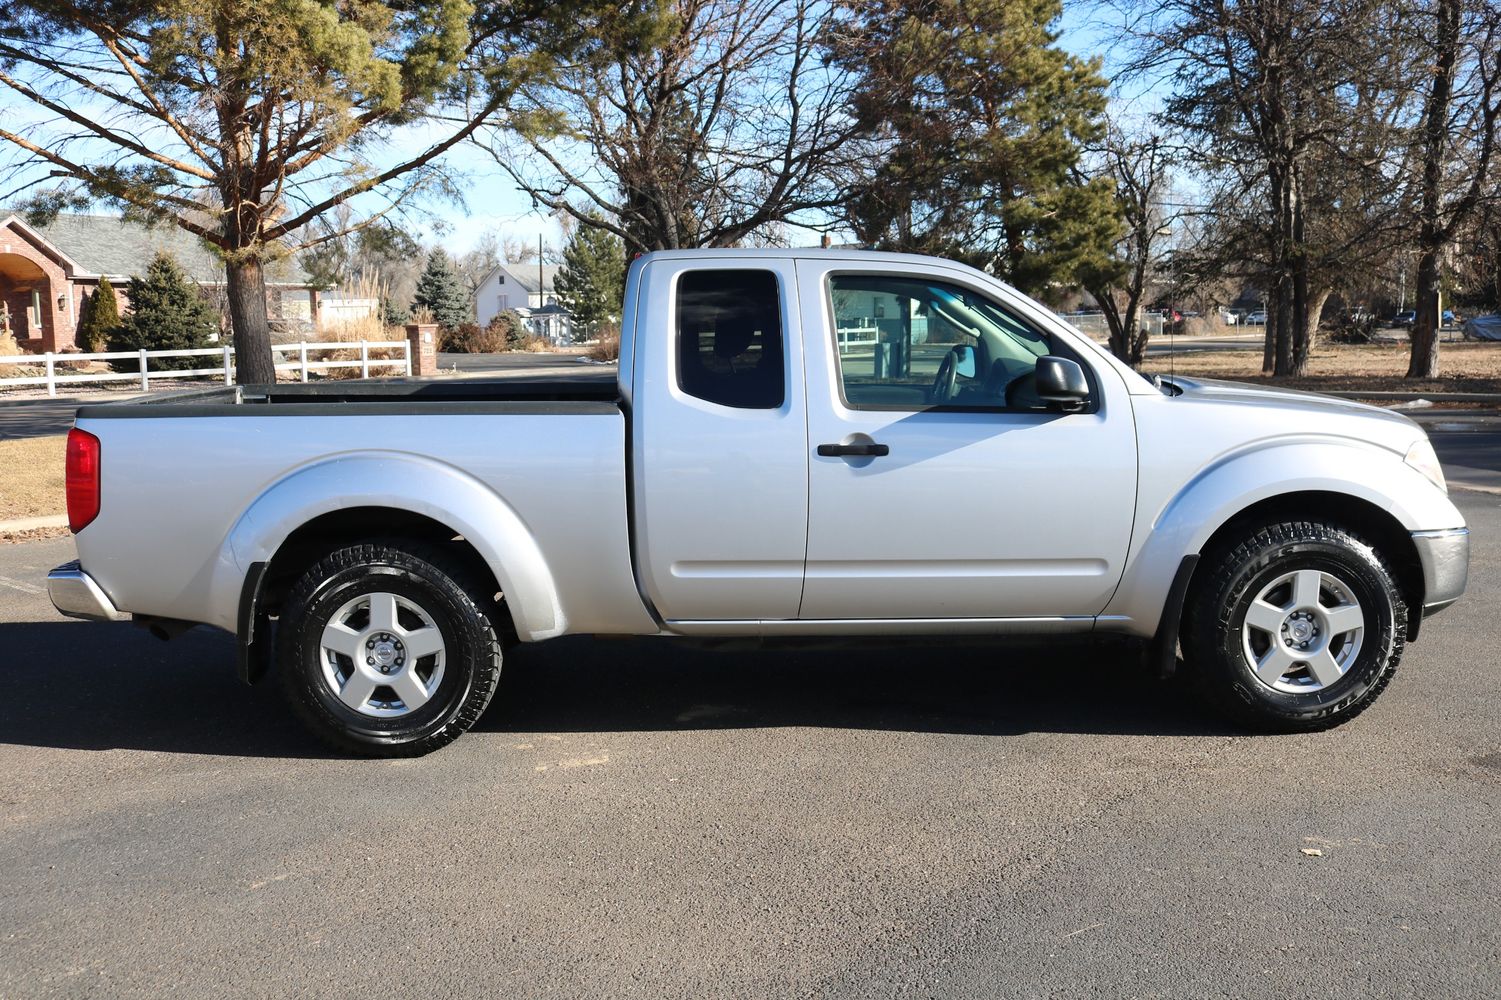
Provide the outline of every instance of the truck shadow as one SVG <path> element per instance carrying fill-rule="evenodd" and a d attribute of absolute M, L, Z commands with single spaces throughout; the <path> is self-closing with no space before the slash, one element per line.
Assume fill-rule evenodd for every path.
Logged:
<path fill-rule="evenodd" d="M 1013 647 L 888 646 L 878 649 L 708 651 L 664 640 L 603 640 L 568 638 L 509 652 L 498 696 L 476 729 L 481 732 L 616 732 L 802 726 L 996 735 L 1041 731 L 1134 735 L 1194 735 L 1232 733 L 1180 691 L 1180 686 L 1151 679 L 1124 650 L 1073 642 Z M 0 744 L 96 750 L 121 748 L 197 754 L 313 758 L 331 756 L 291 718 L 273 682 L 248 689 L 233 676 L 234 642 L 224 633 L 200 628 L 166 644 L 129 625 L 49 622 L 0 625 Z"/>

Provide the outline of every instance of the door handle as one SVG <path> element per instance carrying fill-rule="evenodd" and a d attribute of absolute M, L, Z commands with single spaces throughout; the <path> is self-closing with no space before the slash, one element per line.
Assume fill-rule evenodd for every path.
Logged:
<path fill-rule="evenodd" d="M 852 443 L 850 444 L 820 444 L 817 448 L 817 454 L 822 457 L 880 457 L 889 455 L 889 446 L 877 443 Z"/>

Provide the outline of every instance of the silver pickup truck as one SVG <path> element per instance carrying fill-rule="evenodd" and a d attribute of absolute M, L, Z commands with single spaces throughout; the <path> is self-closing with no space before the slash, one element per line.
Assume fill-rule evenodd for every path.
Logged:
<path fill-rule="evenodd" d="M 1306 730 L 1334 725 L 1363 711 L 1386 685 L 1423 618 L 1458 599 L 1466 583 L 1469 538 L 1424 431 L 1401 415 L 1334 399 L 1183 378 L 1147 380 L 1040 306 L 983 272 L 929 257 L 817 250 L 668 251 L 636 259 L 628 275 L 618 379 L 413 381 L 228 388 L 81 409 L 68 446 L 68 503 L 80 561 L 51 574 L 50 596 L 64 614 L 112 621 L 132 616 L 162 636 L 202 622 L 238 636 L 240 676 L 253 684 L 273 667 L 294 709 L 318 734 L 348 752 L 420 755 L 457 738 L 491 702 L 506 646 L 576 633 L 760 639 L 1116 633 L 1141 640 L 1152 662 L 1174 665 L 1179 649 L 1205 695 L 1242 722 L 1263 729 Z"/>

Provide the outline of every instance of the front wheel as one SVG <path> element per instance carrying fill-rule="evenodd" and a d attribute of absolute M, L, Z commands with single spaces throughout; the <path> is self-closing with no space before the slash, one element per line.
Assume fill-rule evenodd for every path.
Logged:
<path fill-rule="evenodd" d="M 453 741 L 476 722 L 495 694 L 501 663 L 501 651 L 493 619 L 494 604 L 466 567 L 434 548 L 400 541 L 363 543 L 334 551 L 307 569 L 287 598 L 278 628 L 278 663 L 283 690 L 294 711 L 315 734 L 338 750 L 370 756 L 401 757 L 422 755 Z"/>
<path fill-rule="evenodd" d="M 1201 693 L 1228 715 L 1251 728 L 1272 731 L 1311 731 L 1341 724 L 1367 708 L 1388 684 L 1400 660 L 1406 631 L 1406 607 L 1389 567 L 1372 545 L 1336 525 L 1318 522 L 1286 522 L 1255 528 L 1234 542 L 1207 553 L 1186 610 L 1182 641 Z"/>

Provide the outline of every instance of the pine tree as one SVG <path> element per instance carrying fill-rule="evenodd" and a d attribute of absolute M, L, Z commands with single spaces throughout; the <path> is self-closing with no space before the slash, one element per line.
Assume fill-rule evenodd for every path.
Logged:
<path fill-rule="evenodd" d="M 452 330 L 464 323 L 472 322 L 472 312 L 469 298 L 464 289 L 463 283 L 448 255 L 440 248 L 435 248 L 428 256 L 426 267 L 416 283 L 413 308 L 427 308 L 441 327 Z"/>
<path fill-rule="evenodd" d="M 130 312 L 106 334 L 109 351 L 171 350 L 209 347 L 220 326 L 219 314 L 204 298 L 170 255 L 161 253 L 150 262 L 144 276 L 132 279 L 128 287 Z M 178 369 L 205 367 L 205 358 L 191 357 L 151 359 L 151 368 Z M 111 364 L 118 371 L 137 371 L 138 362 L 124 359 Z"/>
<path fill-rule="evenodd" d="M 618 318 L 623 305 L 625 261 L 624 244 L 620 237 L 598 226 L 586 223 L 577 226 L 563 252 L 563 263 L 555 279 L 558 301 L 572 313 L 575 336 L 593 337 L 601 325 Z"/>
<path fill-rule="evenodd" d="M 915 5 L 895 0 L 853 0 L 830 46 L 835 63 L 859 77 L 852 109 L 879 154 L 848 192 L 847 221 L 862 241 L 878 248 L 932 253 L 966 260 L 1034 293 L 1073 278 L 1078 267 L 1107 253 L 1120 228 L 1109 181 L 1080 185 L 1072 178 L 1083 145 L 1099 135 L 1107 100 L 1098 60 L 1082 60 L 1059 49 L 1052 25 L 1062 13 L 1061 0 L 933 0 Z"/>
<path fill-rule="evenodd" d="M 109 331 L 119 323 L 120 319 L 117 297 L 107 277 L 102 277 L 95 293 L 86 298 L 74 340 L 85 353 L 103 352 Z"/>

